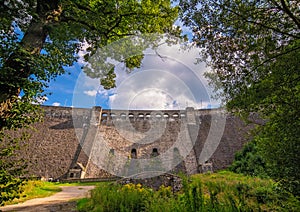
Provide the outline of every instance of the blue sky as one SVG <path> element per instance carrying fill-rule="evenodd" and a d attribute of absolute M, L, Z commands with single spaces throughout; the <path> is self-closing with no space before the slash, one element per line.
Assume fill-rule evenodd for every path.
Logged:
<path fill-rule="evenodd" d="M 49 94 L 43 105 L 90 108 L 96 105 L 104 108 L 119 109 L 185 109 L 186 107 L 203 108 L 214 108 L 219 107 L 219 102 L 210 98 L 212 95 L 212 90 L 208 85 L 207 79 L 204 78 L 203 73 L 210 70 L 203 63 L 195 64 L 197 56 L 199 58 L 199 49 L 194 48 L 184 50 L 178 45 L 170 46 L 162 44 L 156 52 L 149 50 L 146 51 L 141 68 L 135 69 L 130 73 L 126 73 L 124 69 L 124 64 L 115 61 L 116 66 L 115 71 L 117 75 L 116 82 L 117 87 L 106 91 L 100 84 L 100 79 L 90 79 L 83 71 L 81 67 L 87 64 L 82 59 L 84 51 L 79 53 L 80 59 L 73 66 L 65 68 L 68 73 L 58 77 L 50 82 L 48 88 L 44 91 Z M 191 39 L 192 35 L 190 31 L 186 28 L 182 27 L 184 33 Z M 182 25 L 178 20 L 175 25 Z M 163 58 L 157 56 L 157 51 Z"/>
<path fill-rule="evenodd" d="M 160 56 L 149 50 L 145 55 L 141 68 L 133 70 L 130 74 L 125 72 L 123 63 L 116 64 L 115 71 L 117 75 L 116 82 L 117 87 L 106 91 L 100 84 L 100 79 L 90 79 L 82 70 L 83 63 L 79 62 L 66 69 L 71 75 L 66 74 L 58 77 L 54 80 L 50 82 L 49 86 L 46 90 L 47 93 L 51 93 L 44 105 L 81 107 L 88 108 L 96 105 L 104 108 L 121 109 L 183 109 L 187 107 L 206 108 L 218 107 L 219 103 L 210 98 L 212 92 L 208 85 L 207 80 L 203 77 L 203 73 L 208 70 L 204 63 L 194 64 L 198 55 L 199 49 L 182 50 L 179 46 L 171 46 L 164 45 L 158 51 Z"/>
<path fill-rule="evenodd" d="M 127 73 L 124 69 L 124 64 L 114 60 L 116 66 L 115 71 L 117 75 L 116 82 L 117 87 L 106 91 L 100 84 L 100 79 L 92 79 L 85 75 L 82 69 L 86 64 L 83 59 L 84 51 L 79 52 L 79 60 L 70 67 L 66 67 L 66 73 L 71 73 L 59 76 L 49 82 L 49 86 L 44 90 L 47 95 L 46 100 L 41 104 L 45 105 L 89 108 L 96 106 L 100 106 L 104 108 L 119 109 L 185 109 L 186 107 L 203 108 L 214 108 L 219 107 L 220 102 L 210 98 L 213 94 L 212 90 L 208 85 L 208 81 L 204 78 L 203 74 L 209 70 L 204 63 L 195 64 L 197 58 L 200 50 L 195 48 L 183 50 L 179 45 L 167 46 L 169 45 L 162 45 L 154 52 L 150 50 L 144 51 L 145 55 L 140 69 L 134 69 L 131 73 Z M 183 33 L 187 35 L 192 40 L 192 34 L 190 30 L 182 25 L 181 21 L 176 21 L 175 26 L 181 26 Z M 14 30 L 19 34 L 19 40 L 24 35 L 18 27 Z M 157 53 L 164 58 L 159 57 Z"/>

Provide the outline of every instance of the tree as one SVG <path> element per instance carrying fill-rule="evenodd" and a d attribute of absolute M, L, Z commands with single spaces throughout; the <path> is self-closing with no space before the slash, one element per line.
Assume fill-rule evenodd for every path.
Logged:
<path fill-rule="evenodd" d="M 91 0 L 87 1 L 59 1 L 30 0 L 26 1 L 3 1 L 0 6 L 1 14 L 1 67 L 0 90 L 0 104 L 14 96 L 18 96 L 22 89 L 25 97 L 36 95 L 36 91 L 41 94 L 42 89 L 51 78 L 64 73 L 63 67 L 71 65 L 77 59 L 75 55 L 81 48 L 83 43 L 89 47 L 85 56 L 86 60 L 95 53 L 97 49 L 113 42 L 125 36 L 146 33 L 158 33 L 177 32 L 173 28 L 173 23 L 177 16 L 178 9 L 171 7 L 170 1 L 162 0 L 151 1 L 147 0 L 138 1 L 134 0 L 114 1 Z M 20 40 L 21 35 L 17 36 L 20 31 L 24 33 L 23 37 Z M 5 120 L 0 119 L 1 126 L 4 126 Z"/>
<path fill-rule="evenodd" d="M 54 0 L 50 1 L 42 0 L 5 0 L 0 2 L 0 10 L 1 14 L 0 23 L 0 67 L 1 71 L 0 78 L 0 144 L 9 143 L 14 145 L 19 138 L 9 137 L 7 131 L 26 127 L 39 119 L 37 107 L 31 103 L 38 101 L 43 98 L 43 91 L 50 79 L 65 73 L 64 67 L 72 65 L 77 59 L 77 54 L 82 48 L 83 44 L 88 46 L 85 57 L 86 61 L 100 48 L 126 36 L 147 33 L 168 33 L 179 34 L 180 30 L 172 26 L 178 14 L 178 8 L 171 6 L 171 2 L 167 0 L 122 0 Z M 0 194 L 8 193 L 7 198 L 15 198 L 13 192 L 19 184 L 15 179 L 13 168 L 9 171 L 5 158 L 12 155 L 16 146 L 13 145 L 9 147 L 5 146 L 0 149 Z M 114 75 L 113 69 L 106 72 L 101 82 L 107 88 L 114 86 Z M 131 58 L 126 58 L 126 64 L 131 68 L 139 65 L 142 59 L 142 55 Z M 0 204 L 4 201 L 0 198 Z M 96 73 L 90 72 L 91 76 Z"/>
<path fill-rule="evenodd" d="M 257 145 L 255 140 L 249 142 L 243 147 L 241 151 L 238 151 L 235 155 L 235 159 L 231 166 L 230 165 L 229 170 L 237 173 L 241 173 L 246 175 L 263 177 L 267 177 L 268 175 L 268 168 L 263 158 L 259 153 Z"/>
<path fill-rule="evenodd" d="M 229 110 L 246 117 L 251 113 L 256 112 L 268 122 L 264 125 L 259 127 L 256 133 L 257 144 L 265 160 L 272 168 L 272 174 L 275 179 L 286 182 L 285 185 L 293 192 L 299 196 L 300 162 L 300 81 L 300 20 L 299 15 L 300 1 L 272 0 L 215 0 L 209 1 L 195 0 L 183 1 L 179 2 L 182 9 L 182 19 L 185 25 L 190 27 L 194 33 L 194 44 L 202 48 L 201 55 L 213 71 L 206 75 L 211 78 L 211 82 L 215 87 Z"/>

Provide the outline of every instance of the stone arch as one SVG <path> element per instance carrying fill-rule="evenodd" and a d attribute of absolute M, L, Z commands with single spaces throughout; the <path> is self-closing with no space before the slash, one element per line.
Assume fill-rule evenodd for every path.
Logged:
<path fill-rule="evenodd" d="M 161 113 L 157 113 L 155 116 L 156 119 L 161 119 L 162 118 L 162 114 Z"/>
<path fill-rule="evenodd" d="M 103 112 L 101 115 L 101 120 L 107 120 L 108 118 L 108 113 L 107 112 Z"/>
<path fill-rule="evenodd" d="M 114 113 L 110 113 L 110 117 L 111 119 L 116 118 L 117 115 Z"/>
<path fill-rule="evenodd" d="M 128 115 L 129 119 L 134 119 L 134 114 L 133 113 L 129 113 Z"/>
<path fill-rule="evenodd" d="M 168 113 L 164 113 L 163 116 L 166 120 L 167 119 L 170 117 Z"/>
<path fill-rule="evenodd" d="M 153 148 L 152 150 L 151 157 L 155 157 L 159 155 L 158 149 L 157 148 Z"/>
<path fill-rule="evenodd" d="M 132 148 L 131 151 L 131 158 L 132 158 L 136 159 L 137 157 L 137 150 L 134 148 Z"/>
<path fill-rule="evenodd" d="M 151 114 L 150 113 L 146 113 L 145 116 L 146 119 L 151 119 Z"/>
<path fill-rule="evenodd" d="M 108 113 L 106 112 L 102 112 L 101 117 L 101 123 L 105 125 L 107 124 L 108 117 Z"/>
<path fill-rule="evenodd" d="M 121 113 L 120 116 L 121 119 L 126 119 L 126 115 L 127 116 L 125 113 Z"/>
<path fill-rule="evenodd" d="M 143 113 L 139 113 L 138 116 L 139 119 L 144 119 L 144 114 Z"/>
<path fill-rule="evenodd" d="M 180 118 L 179 114 L 178 113 L 174 113 L 173 112 L 172 117 L 176 119 Z"/>

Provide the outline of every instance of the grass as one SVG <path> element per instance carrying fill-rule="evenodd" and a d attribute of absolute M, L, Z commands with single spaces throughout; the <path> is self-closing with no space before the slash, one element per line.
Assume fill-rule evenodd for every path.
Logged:
<path fill-rule="evenodd" d="M 83 199 L 78 202 L 78 210 L 82 212 L 99 211 L 162 211 L 167 212 L 180 211 L 237 211 L 300 211 L 300 202 L 294 196 L 278 187 L 276 183 L 269 179 L 263 179 L 245 176 L 226 171 L 209 174 L 197 174 L 189 178 L 185 177 L 183 181 L 183 190 L 177 193 L 172 193 L 171 187 L 162 187 L 157 191 L 137 185 L 131 184 L 123 186 L 111 183 L 99 185 L 96 189 L 92 191 L 91 198 L 87 198 Z"/>
<path fill-rule="evenodd" d="M 4 206 L 5 205 L 15 204 L 24 202 L 27 200 L 37 198 L 47 197 L 52 195 L 62 190 L 59 186 L 82 186 L 95 185 L 95 186 L 105 183 L 103 182 L 89 182 L 81 183 L 77 182 L 73 183 L 64 183 L 50 182 L 34 180 L 28 180 L 23 186 L 23 193 L 22 193 L 20 198 L 19 199 L 15 199 L 11 201 L 5 202 Z"/>
<path fill-rule="evenodd" d="M 61 190 L 60 186 L 76 186 L 95 185 L 98 187 L 92 191 L 91 198 L 85 198 L 78 201 L 78 210 L 82 212 L 99 211 L 162 211 L 166 212 L 171 211 L 179 212 L 184 211 L 271 211 L 300 211 L 300 202 L 293 196 L 289 193 L 283 190 L 273 181 L 269 179 L 262 179 L 254 177 L 245 176 L 226 171 L 215 173 L 199 174 L 188 177 L 183 177 L 183 189 L 177 193 L 172 193 L 171 187 L 161 187 L 157 192 L 139 185 L 129 184 L 124 186 L 108 182 L 103 182 L 97 183 L 93 182 L 87 183 L 58 183 L 38 181 L 28 181 L 24 187 L 24 191 L 20 198 L 5 204 L 13 204 L 23 202 L 29 199 L 49 196 Z"/>
<path fill-rule="evenodd" d="M 50 182 L 38 181 L 30 181 L 32 180 L 28 181 L 23 185 L 23 193 L 22 193 L 20 198 L 19 199 L 15 199 L 11 201 L 5 202 L 5 205 L 21 203 L 26 201 L 27 200 L 37 198 L 45 197 L 50 196 L 62 190 L 61 189 L 58 185 Z"/>
<path fill-rule="evenodd" d="M 285 204 L 291 204 L 287 207 L 294 208 L 299 206 L 299 201 L 295 206 L 294 204 L 296 200 L 293 196 L 280 189 L 275 182 L 270 179 L 263 179 L 256 177 L 245 176 L 240 174 L 236 174 L 228 171 L 222 171 L 218 173 L 197 174 L 191 177 L 192 182 L 190 186 L 193 187 L 201 186 L 204 199 L 204 202 L 207 201 L 211 202 L 211 206 L 220 209 L 226 204 L 228 211 L 238 211 L 242 210 L 247 211 L 276 211 L 279 209 L 284 210 Z"/>

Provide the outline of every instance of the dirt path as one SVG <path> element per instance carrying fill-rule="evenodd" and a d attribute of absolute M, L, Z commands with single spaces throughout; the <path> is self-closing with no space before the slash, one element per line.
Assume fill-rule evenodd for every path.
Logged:
<path fill-rule="evenodd" d="M 83 198 L 88 196 L 90 190 L 91 190 L 95 187 L 93 186 L 62 186 L 62 191 L 55 194 L 51 196 L 43 198 L 38 198 L 29 200 L 23 203 L 1 207 L 0 206 L 0 211 L 13 211 L 34 212 L 63 212 L 76 211 L 76 202 L 74 201 L 70 201 L 73 200 Z"/>

